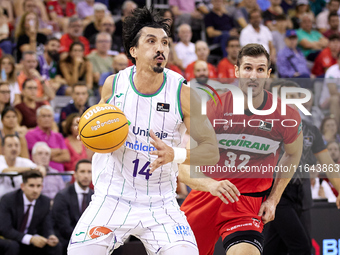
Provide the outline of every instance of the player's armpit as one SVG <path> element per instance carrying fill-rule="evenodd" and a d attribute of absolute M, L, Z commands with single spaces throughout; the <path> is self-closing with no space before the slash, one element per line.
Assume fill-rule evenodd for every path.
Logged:
<path fill-rule="evenodd" d="M 104 103 L 112 96 L 113 90 L 112 92 L 112 87 L 115 75 L 110 75 L 105 81 L 102 88 L 101 99 L 99 103 L 99 104 Z"/>
<path fill-rule="evenodd" d="M 190 87 L 183 85 L 181 91 L 180 99 L 182 108 L 184 123 L 191 137 L 196 141 L 198 145 L 194 148 L 189 150 L 186 159 L 182 164 L 193 164 L 198 166 L 203 165 L 214 165 L 218 162 L 219 158 L 219 151 L 215 132 L 209 120 L 206 115 L 201 115 L 201 101 L 199 96 L 194 90 L 190 89 Z"/>

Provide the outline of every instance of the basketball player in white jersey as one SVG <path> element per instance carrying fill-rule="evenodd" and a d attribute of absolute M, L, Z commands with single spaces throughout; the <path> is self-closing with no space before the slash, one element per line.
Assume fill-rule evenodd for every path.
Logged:
<path fill-rule="evenodd" d="M 93 182 L 96 190 L 91 203 L 80 219 L 71 237 L 67 253 L 72 255 L 85 254 L 109 254 L 123 243 L 131 234 L 142 240 L 148 254 L 174 255 L 172 254 L 198 255 L 196 241 L 184 215 L 180 210 L 175 198 L 176 180 L 178 173 L 178 163 L 188 164 L 193 161 L 197 165 L 213 165 L 217 163 L 219 156 L 215 133 L 208 119 L 200 113 L 200 101 L 198 96 L 190 92 L 190 88 L 184 85 L 185 81 L 181 75 L 164 68 L 169 55 L 169 26 L 158 14 L 144 8 L 135 10 L 132 16 L 124 19 L 123 32 L 124 47 L 127 55 L 135 65 L 127 68 L 108 78 L 103 86 L 101 103 L 113 104 L 124 112 L 129 122 L 129 132 L 125 144 L 113 153 L 103 154 L 96 153 L 93 158 Z M 190 135 L 199 145 L 193 149 L 184 149 L 183 138 L 186 129 L 190 130 Z"/>

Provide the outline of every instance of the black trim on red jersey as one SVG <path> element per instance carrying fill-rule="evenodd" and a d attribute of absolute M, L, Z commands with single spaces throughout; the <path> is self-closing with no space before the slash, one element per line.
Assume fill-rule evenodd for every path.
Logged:
<path fill-rule="evenodd" d="M 271 190 L 271 188 L 270 188 L 266 190 L 261 192 L 247 193 L 242 193 L 240 194 L 244 196 L 255 197 L 264 197 L 268 195 L 269 195 L 269 194 Z"/>
<path fill-rule="evenodd" d="M 255 109 L 259 110 L 262 110 L 266 104 L 268 99 L 268 94 L 266 90 L 264 90 L 264 99 L 261 105 L 257 108 Z M 245 110 L 245 115 L 250 116 L 254 114 L 248 109 Z"/>

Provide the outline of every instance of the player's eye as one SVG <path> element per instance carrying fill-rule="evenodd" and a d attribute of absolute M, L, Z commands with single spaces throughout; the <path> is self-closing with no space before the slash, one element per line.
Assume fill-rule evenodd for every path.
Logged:
<path fill-rule="evenodd" d="M 163 41 L 164 46 L 165 45 L 168 45 L 168 41 Z"/>
<path fill-rule="evenodd" d="M 154 43 L 154 39 L 149 39 L 148 42 L 150 43 Z"/>
<path fill-rule="evenodd" d="M 247 66 L 246 68 L 245 66 L 245 70 L 251 70 L 251 67 Z"/>
<path fill-rule="evenodd" d="M 257 69 L 261 72 L 263 72 L 265 70 L 262 68 Z"/>

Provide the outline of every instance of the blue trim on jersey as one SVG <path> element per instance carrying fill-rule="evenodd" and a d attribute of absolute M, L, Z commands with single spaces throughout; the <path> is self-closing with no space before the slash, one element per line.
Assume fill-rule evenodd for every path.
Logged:
<path fill-rule="evenodd" d="M 108 103 L 112 100 L 112 99 L 114 95 L 114 92 L 117 79 L 118 75 L 119 74 L 116 74 L 113 81 L 112 86 L 112 94 L 110 98 L 105 102 Z"/>

